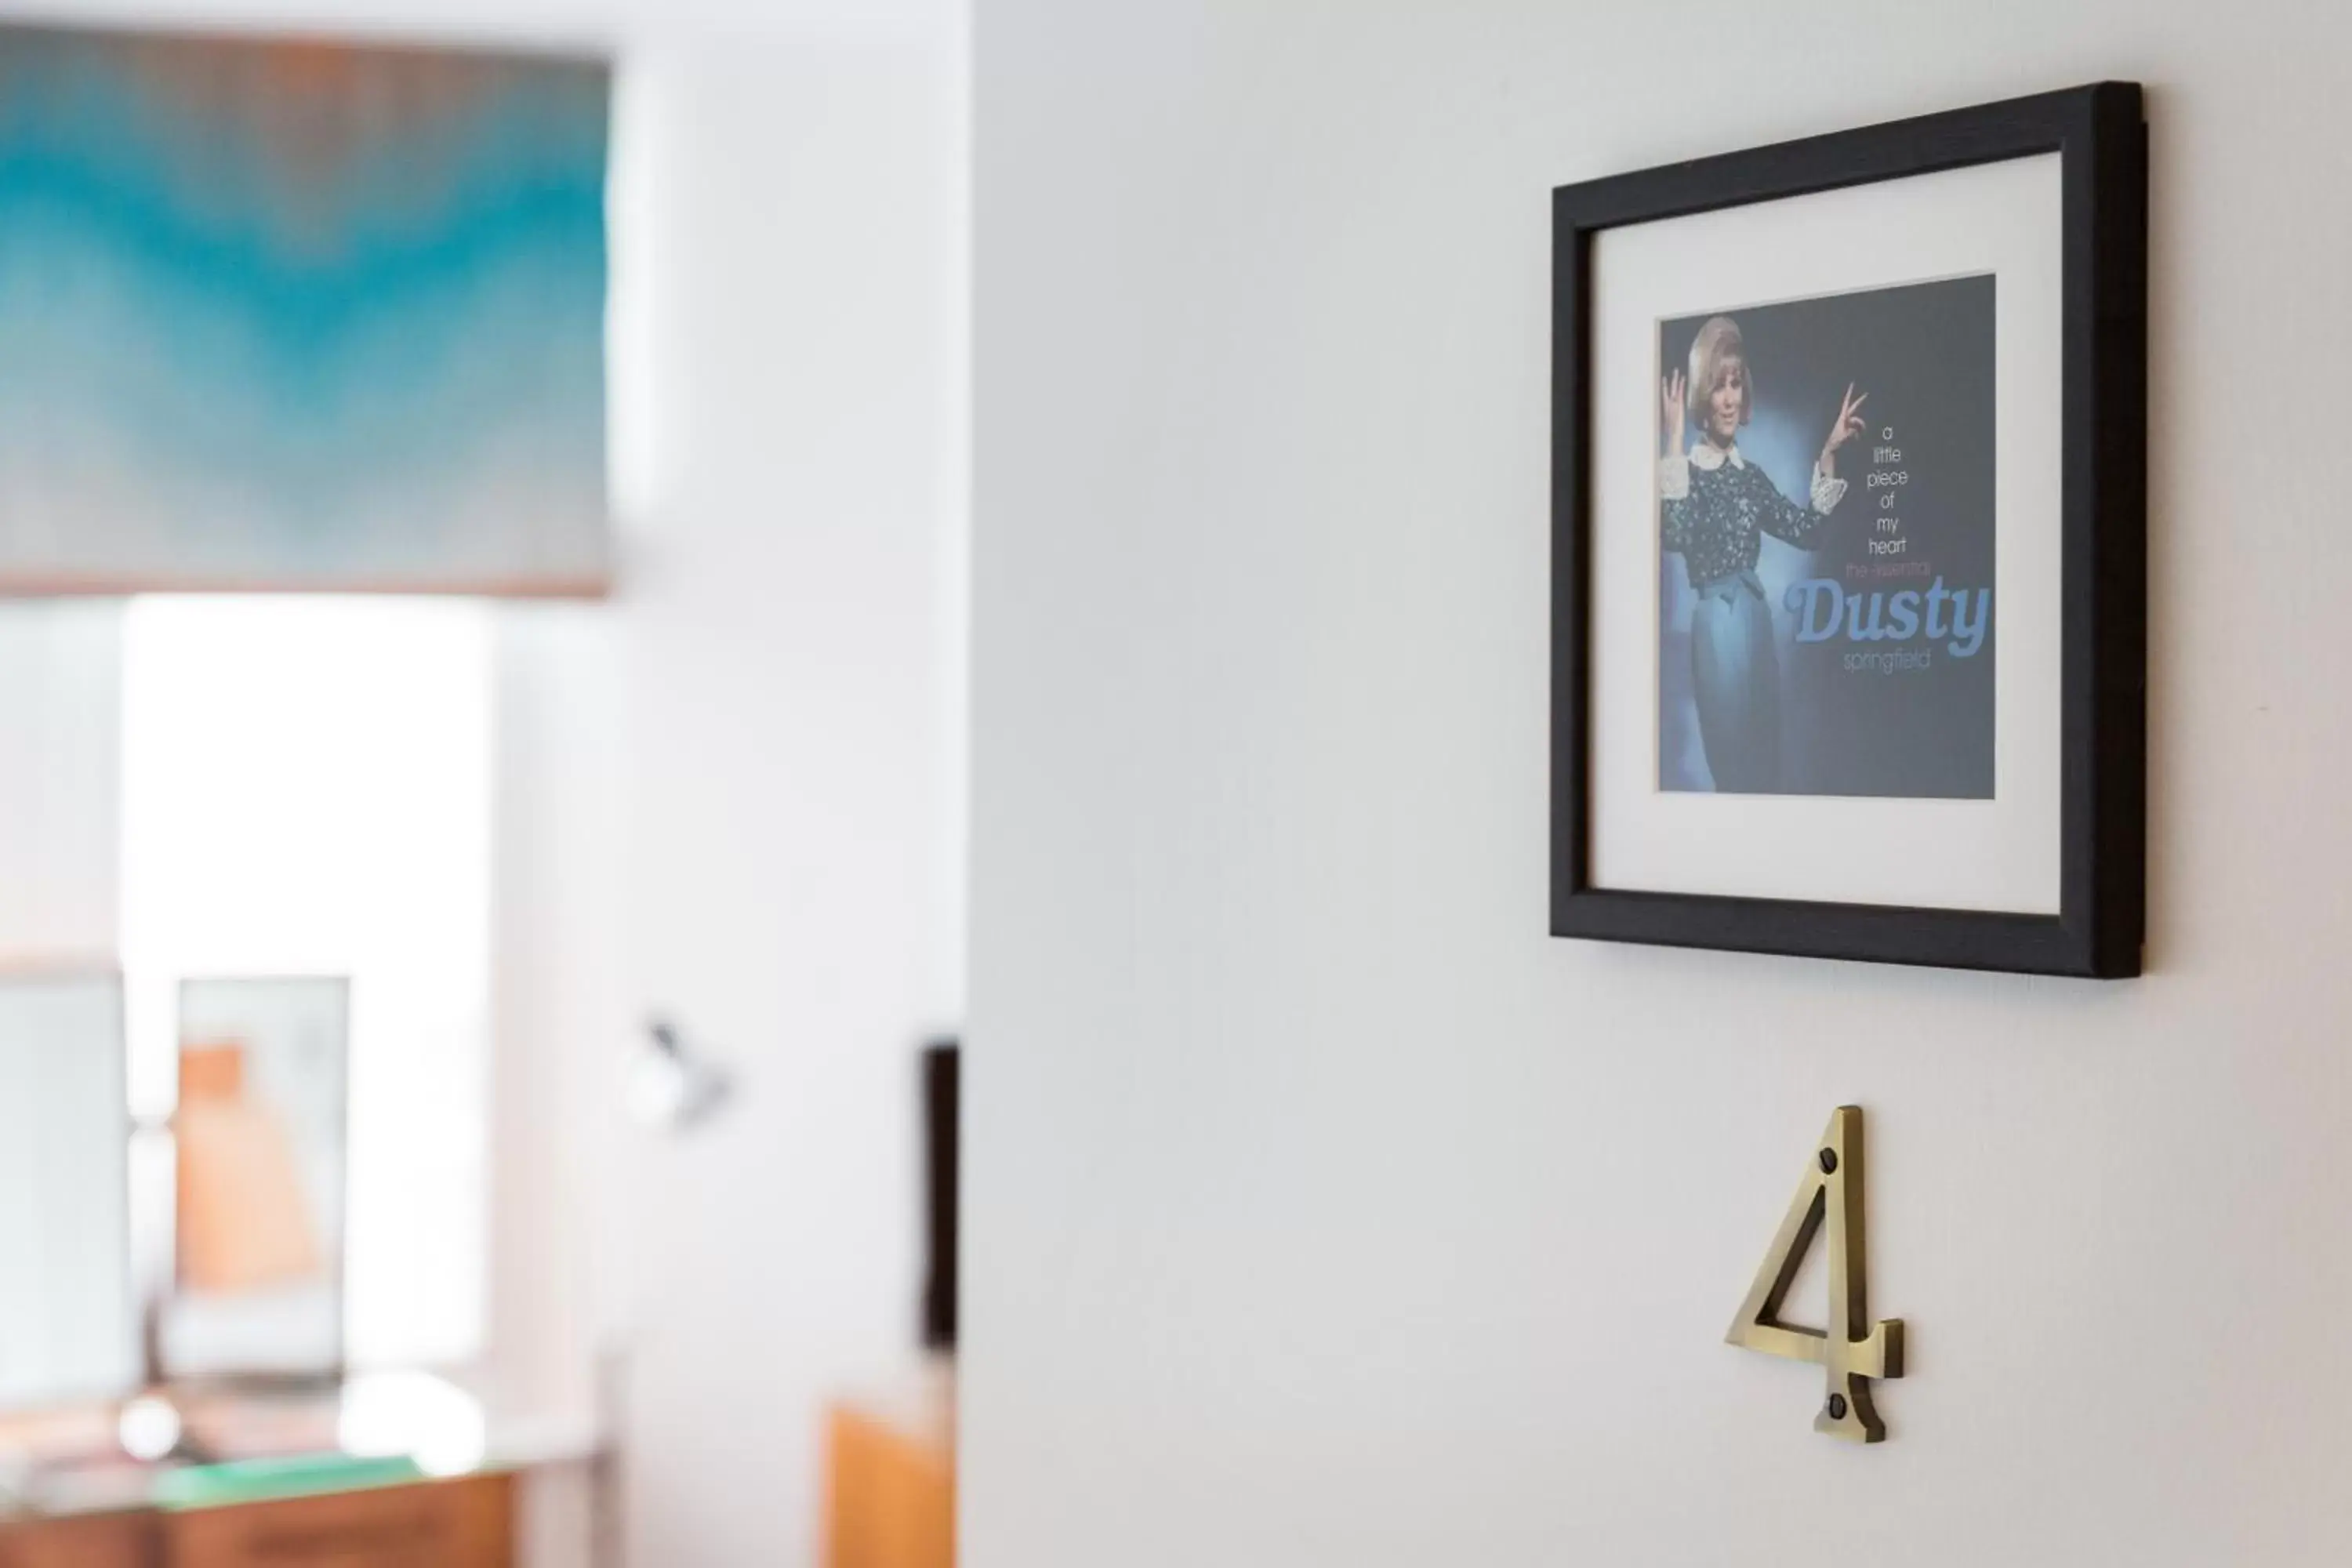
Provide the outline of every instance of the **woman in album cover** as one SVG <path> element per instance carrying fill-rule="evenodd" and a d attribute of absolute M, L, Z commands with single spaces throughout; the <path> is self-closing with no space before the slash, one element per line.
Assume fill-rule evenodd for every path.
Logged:
<path fill-rule="evenodd" d="M 1755 387 L 1737 321 L 1720 315 L 1703 324 L 1689 352 L 1687 378 L 1679 370 L 1661 382 L 1664 447 L 1659 479 L 1664 550 L 1681 554 L 1698 603 L 1692 616 L 1690 654 L 1700 739 L 1717 792 L 1773 793 L 1780 788 L 1780 692 L 1770 610 L 1756 571 L 1764 532 L 1804 548 L 1844 494 L 1847 485 L 1835 473 L 1835 451 L 1863 430 L 1862 397 L 1849 386 L 1811 473 L 1809 505 L 1787 500 L 1761 469 L 1744 459 L 1735 437 L 1753 412 Z M 1701 437 L 1684 450 L 1686 416 L 1697 421 Z"/>

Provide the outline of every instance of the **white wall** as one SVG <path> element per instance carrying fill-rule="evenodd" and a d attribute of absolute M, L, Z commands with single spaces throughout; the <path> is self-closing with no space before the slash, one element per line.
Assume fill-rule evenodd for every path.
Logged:
<path fill-rule="evenodd" d="M 1819 0 L 1373 5 L 985 0 L 977 20 L 974 888 L 962 1475 L 969 1568 L 1447 1563 L 1662 1564 L 2336 1564 L 2352 1547 L 2352 1360 L 2338 1349 L 2352 1277 L 2352 1089 L 2340 669 L 2351 544 L 2332 485 L 2342 421 L 2323 376 L 2352 349 L 2340 273 L 2352 222 L 2336 125 L 2352 19 L 2278 0 L 1866 8 Z M 1548 190 L 1573 179 L 2109 76 L 2145 79 L 2153 127 L 2150 975 L 2109 986 L 1559 942 L 1546 933 Z M 1810 1433 L 1819 1374 L 1720 1343 L 1816 1131 L 1841 1100 L 1871 1112 L 1874 1308 L 1911 1323 L 1914 1373 L 1880 1400 L 1895 1440 L 1861 1451 Z"/>
<path fill-rule="evenodd" d="M 941 609 L 954 323 L 949 276 L 959 127 L 949 113 L 958 60 L 948 35 L 848 35 L 646 47 L 633 61 L 622 126 L 633 138 L 615 189 L 625 220 L 615 322 L 625 455 L 624 588 L 611 624 L 626 705 L 625 1028 L 658 1009 L 740 1078 L 738 1102 L 682 1142 L 627 1139 L 593 1156 L 621 1177 L 614 1195 L 625 1255 L 614 1272 L 629 1325 L 630 1561 L 681 1568 L 809 1562 L 818 1533 L 820 1400 L 906 1363 L 916 1340 L 919 1227 L 915 1049 L 927 1031 L 956 1019 L 951 921 L 940 916 L 954 862 L 940 804 L 958 663 Z"/>
<path fill-rule="evenodd" d="M 500 1008 L 491 1342 L 499 1374 L 522 1396 L 560 1411 L 594 1405 L 594 1359 L 616 1352 L 623 1446 L 619 1508 L 630 1563 L 688 1568 L 813 1562 L 821 1518 L 819 1424 L 825 1399 L 897 1376 L 912 1356 L 919 1282 L 915 1046 L 961 1014 L 961 558 L 962 44 L 958 9 L 913 5 L 825 16 L 642 15 L 628 20 L 615 121 L 612 366 L 621 587 L 609 606 L 510 610 L 501 642 Z M 628 1121 L 619 1093 L 645 1020 L 659 1012 L 738 1078 L 737 1099 L 713 1122 L 674 1141 Z"/>

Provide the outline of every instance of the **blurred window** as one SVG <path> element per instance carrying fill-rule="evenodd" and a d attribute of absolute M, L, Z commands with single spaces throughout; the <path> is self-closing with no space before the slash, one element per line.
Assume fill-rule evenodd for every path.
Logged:
<path fill-rule="evenodd" d="M 124 630 L 121 928 L 134 1115 L 163 1116 L 173 1105 L 178 982 L 189 976 L 348 975 L 352 1005 L 345 1329 L 348 1358 L 359 1367 L 463 1361 L 479 1352 L 484 1329 L 494 705 L 490 609 L 467 601 L 174 595 L 133 600 Z"/>

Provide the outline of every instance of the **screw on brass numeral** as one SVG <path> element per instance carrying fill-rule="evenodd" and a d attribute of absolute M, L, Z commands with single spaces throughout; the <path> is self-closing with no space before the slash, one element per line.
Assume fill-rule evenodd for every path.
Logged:
<path fill-rule="evenodd" d="M 1868 1318 L 1864 1213 L 1863 1112 L 1853 1106 L 1834 1110 L 1831 1122 L 1727 1336 L 1727 1343 L 1764 1353 L 1823 1365 L 1829 1388 L 1814 1429 L 1849 1440 L 1872 1444 L 1884 1440 L 1886 1431 L 1871 1401 L 1870 1380 L 1903 1376 L 1904 1331 L 1901 1319 L 1872 1323 Z M 1829 1308 L 1826 1330 L 1791 1326 L 1781 1320 L 1781 1308 L 1808 1249 L 1826 1224 Z"/>

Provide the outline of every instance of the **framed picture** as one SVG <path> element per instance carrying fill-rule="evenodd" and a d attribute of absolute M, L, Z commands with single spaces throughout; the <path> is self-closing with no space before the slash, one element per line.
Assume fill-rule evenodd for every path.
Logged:
<path fill-rule="evenodd" d="M 158 1314 L 160 1368 L 170 1378 L 303 1382 L 332 1380 L 344 1369 L 344 1258 L 350 1015 L 349 983 L 341 977 L 208 977 L 180 984 L 176 1107 L 171 1123 L 174 1152 L 174 1226 L 170 1285 Z"/>
<path fill-rule="evenodd" d="M 1554 192 L 1553 617 L 1551 930 L 1558 936 L 2101 977 L 2138 973 L 2143 930 L 2146 135 L 2137 86 L 2106 83 L 1567 185 Z"/>

